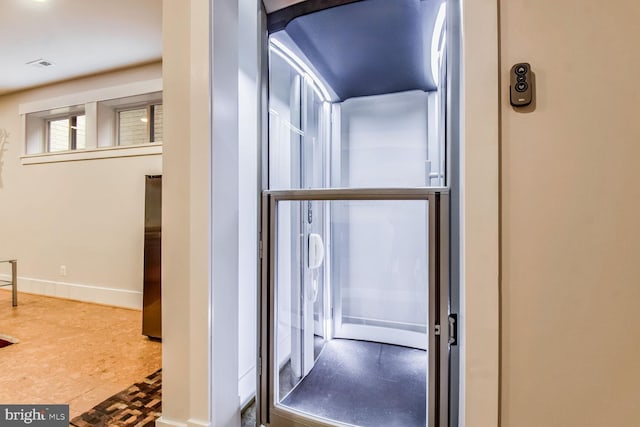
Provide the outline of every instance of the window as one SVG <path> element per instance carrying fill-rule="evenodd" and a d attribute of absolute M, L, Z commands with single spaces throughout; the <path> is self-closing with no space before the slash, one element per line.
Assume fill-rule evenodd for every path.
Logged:
<path fill-rule="evenodd" d="M 78 93 L 59 98 L 33 101 L 19 106 L 19 111 L 24 120 L 24 153 L 21 164 L 51 163 L 78 160 L 161 154 L 163 137 L 163 115 L 161 79 L 147 81 Z"/>
<path fill-rule="evenodd" d="M 163 115 L 162 104 L 151 104 L 147 106 L 117 111 L 118 116 L 117 120 L 118 126 L 118 145 L 122 146 L 127 145 L 132 145 L 143 144 L 151 142 L 162 142 L 162 133 Z"/>
<path fill-rule="evenodd" d="M 153 142 L 163 142 L 163 108 L 162 104 L 154 105 L 153 112 Z"/>
<path fill-rule="evenodd" d="M 66 117 L 48 120 L 47 123 L 47 152 L 53 152 L 68 151 L 86 148 L 86 124 L 85 115 L 73 115 Z"/>

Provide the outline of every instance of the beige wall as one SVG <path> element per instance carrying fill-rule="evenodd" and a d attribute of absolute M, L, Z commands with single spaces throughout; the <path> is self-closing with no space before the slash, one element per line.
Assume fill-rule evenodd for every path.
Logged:
<path fill-rule="evenodd" d="M 640 300 L 640 179 L 638 163 L 640 156 L 640 125 L 638 103 L 640 99 L 634 71 L 640 68 L 638 49 L 640 4 L 633 1 L 602 1 L 505 0 L 501 2 L 502 142 L 502 427 L 568 427 L 635 426 L 640 422 L 640 317 L 637 313 Z M 537 78 L 537 105 L 534 112 L 515 112 L 508 104 L 508 70 L 517 61 L 530 61 Z"/>
<path fill-rule="evenodd" d="M 459 0 L 462 7 L 462 71 L 461 96 L 462 134 L 460 163 L 461 223 L 461 308 L 460 425 L 468 427 L 492 427 L 498 425 L 499 351 L 499 148 L 498 45 L 498 3 L 494 0 Z"/>
<path fill-rule="evenodd" d="M 20 158 L 24 149 L 18 104 L 161 77 L 161 63 L 144 66 L 71 81 L 21 92 L 0 96 L 0 128 L 10 133 L 0 168 L 0 257 L 16 257 L 19 261 L 19 288 L 66 297 L 88 299 L 90 295 L 107 304 L 141 306 L 143 259 L 144 195 L 144 175 L 162 173 L 162 155 L 26 165 L 22 165 Z M 66 265 L 67 276 L 60 275 L 60 265 Z"/>
<path fill-rule="evenodd" d="M 163 414 L 156 424 L 160 426 L 193 426 L 208 425 L 210 396 L 209 389 L 209 353 L 210 349 L 209 334 L 210 230 L 209 226 L 211 192 L 209 172 L 210 157 L 209 128 L 209 0 L 192 0 L 184 1 L 164 0 L 163 5 L 163 65 L 164 105 L 163 244 Z"/>

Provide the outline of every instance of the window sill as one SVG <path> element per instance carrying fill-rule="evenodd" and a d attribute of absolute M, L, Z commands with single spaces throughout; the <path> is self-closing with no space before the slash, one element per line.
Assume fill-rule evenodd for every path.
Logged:
<path fill-rule="evenodd" d="M 108 147 L 51 153 L 46 153 L 30 154 L 21 156 L 22 165 L 26 165 L 63 162 L 93 160 L 111 158 L 131 157 L 155 155 L 161 155 L 163 150 L 161 141 L 158 143 L 152 143 L 141 145 Z"/>

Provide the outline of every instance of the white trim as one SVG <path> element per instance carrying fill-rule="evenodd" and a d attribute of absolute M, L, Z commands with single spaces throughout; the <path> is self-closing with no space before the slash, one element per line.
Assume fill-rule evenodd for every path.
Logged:
<path fill-rule="evenodd" d="M 238 99 L 239 63 L 239 2 L 224 0 L 209 0 L 209 77 L 208 98 L 210 106 L 208 143 L 210 148 L 208 163 L 210 192 L 209 205 L 209 306 L 210 310 L 209 335 L 209 415 L 211 424 L 217 427 L 240 426 L 240 398 L 238 393 L 239 339 L 239 226 L 238 222 L 239 212 L 239 126 Z M 202 371 L 202 366 L 195 366 L 192 361 L 191 371 Z M 205 188 L 194 185 L 194 174 L 192 169 L 191 188 Z M 192 132 L 192 145 L 194 136 L 195 128 Z M 192 93 L 192 102 L 197 99 Z M 192 202 L 191 206 L 201 207 Z M 200 235 L 205 230 L 197 230 Z"/>
<path fill-rule="evenodd" d="M 336 328 L 334 334 L 334 338 L 339 338 L 379 342 L 391 344 L 423 350 L 427 350 L 428 340 L 428 334 L 395 328 L 387 327 L 343 323 L 339 320 L 335 322 Z"/>
<path fill-rule="evenodd" d="M 119 98 L 123 98 L 155 92 L 163 91 L 163 82 L 161 78 L 149 80 L 109 87 L 71 94 L 53 98 L 29 102 L 19 105 L 19 114 L 26 114 L 59 108 L 80 105 L 92 102 L 96 102 Z"/>
<path fill-rule="evenodd" d="M 168 419 L 162 416 L 156 420 L 155 423 L 156 427 L 187 427 L 187 423 L 184 423 Z"/>
<path fill-rule="evenodd" d="M 256 366 L 254 365 L 239 377 L 239 394 L 241 406 L 242 408 L 246 405 L 255 397 L 256 393 L 256 377 L 257 379 Z"/>
<path fill-rule="evenodd" d="M 190 419 L 185 423 L 167 419 L 161 416 L 161 417 L 157 419 L 155 423 L 156 427 L 209 427 L 210 423 L 200 420 Z"/>
<path fill-rule="evenodd" d="M 20 156 L 23 165 L 50 163 L 86 160 L 92 160 L 110 158 L 131 157 L 138 156 L 161 155 L 163 151 L 162 142 L 139 145 L 106 147 L 91 149 L 87 149 L 61 152 L 32 154 Z"/>
<path fill-rule="evenodd" d="M 206 421 L 193 419 L 190 419 L 185 423 L 167 419 L 161 416 L 161 417 L 157 419 L 155 423 L 156 427 L 209 427 L 212 425 Z"/>
<path fill-rule="evenodd" d="M 499 255 L 499 185 L 500 167 L 499 162 L 500 124 L 498 22 L 499 3 L 494 0 L 460 0 L 462 7 L 462 57 L 461 166 L 461 284 L 460 331 L 461 347 L 460 410 L 459 426 L 499 426 L 499 358 L 500 354 L 499 341 L 499 276 L 500 272 Z"/>
<path fill-rule="evenodd" d="M 63 282 L 41 279 L 18 276 L 17 280 L 18 286 L 18 291 L 28 293 L 94 303 L 118 307 L 134 309 L 142 309 L 142 292 L 127 290 L 110 288 L 99 286 L 83 284 Z M 10 275 L 0 274 L 0 279 L 5 278 L 10 278 Z"/>

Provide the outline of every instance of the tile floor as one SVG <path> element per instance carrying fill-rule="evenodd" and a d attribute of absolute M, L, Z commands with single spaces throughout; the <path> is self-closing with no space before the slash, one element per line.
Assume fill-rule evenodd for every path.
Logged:
<path fill-rule="evenodd" d="M 11 291 L 0 289 L 0 335 L 7 335 L 20 339 L 19 343 L 0 349 L 0 404 L 24 404 L 68 403 L 70 407 L 70 417 L 74 418 L 161 368 L 161 344 L 150 340 L 141 335 L 141 311 L 131 310 L 20 293 L 18 307 L 11 308 Z"/>

